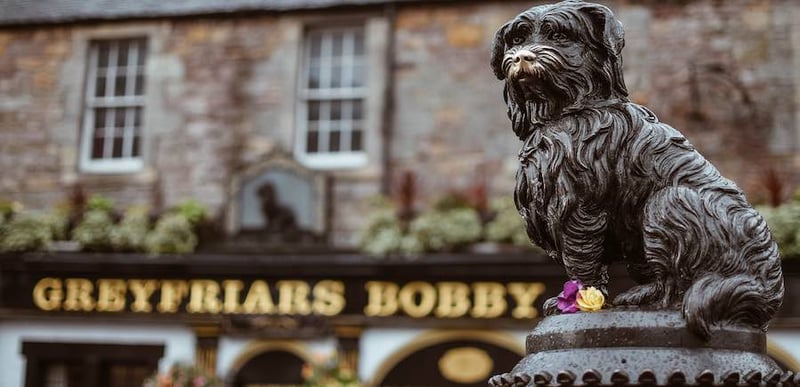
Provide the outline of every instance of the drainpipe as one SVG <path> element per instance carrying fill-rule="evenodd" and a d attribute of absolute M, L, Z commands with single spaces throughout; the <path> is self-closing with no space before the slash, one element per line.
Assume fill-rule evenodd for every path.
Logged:
<path fill-rule="evenodd" d="M 388 39 L 385 52 L 385 68 L 386 80 L 384 90 L 384 105 L 382 115 L 382 124 L 381 131 L 383 139 L 381 153 L 382 170 L 381 183 L 381 194 L 388 196 L 391 192 L 391 183 L 392 179 L 391 162 L 392 161 L 391 148 L 393 133 L 393 123 L 395 104 L 394 92 L 395 76 L 394 72 L 396 37 L 396 3 L 390 2 L 384 6 L 384 13 L 389 26 Z"/>

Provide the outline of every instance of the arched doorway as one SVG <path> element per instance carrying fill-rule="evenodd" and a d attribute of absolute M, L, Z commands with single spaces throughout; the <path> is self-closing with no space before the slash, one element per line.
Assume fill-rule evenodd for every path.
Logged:
<path fill-rule="evenodd" d="M 522 348 L 514 339 L 501 333 L 470 331 L 468 332 L 435 332 L 423 335 L 397 352 L 383 363 L 374 377 L 371 385 L 376 386 L 388 387 L 395 386 L 485 386 L 492 375 L 507 372 L 522 358 Z"/>
<path fill-rule="evenodd" d="M 772 340 L 768 339 L 767 342 L 767 353 L 771 358 L 777 362 L 779 366 L 785 370 L 796 372 L 800 371 L 800 362 L 788 351 Z"/>
<path fill-rule="evenodd" d="M 294 343 L 272 342 L 260 342 L 249 346 L 238 359 L 232 368 L 227 385 L 234 387 L 280 387 L 299 386 L 303 385 L 302 372 L 303 366 L 309 361 L 309 357 L 305 350 L 299 345 Z"/>

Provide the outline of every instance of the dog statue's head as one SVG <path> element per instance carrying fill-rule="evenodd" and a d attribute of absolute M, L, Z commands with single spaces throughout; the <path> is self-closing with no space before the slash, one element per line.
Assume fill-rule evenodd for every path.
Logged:
<path fill-rule="evenodd" d="M 506 81 L 504 96 L 514 131 L 520 138 L 525 139 L 537 124 L 556 119 L 568 113 L 590 107 L 601 106 L 628 101 L 628 93 L 623 79 L 621 51 L 624 45 L 623 27 L 608 8 L 602 5 L 575 0 L 567 0 L 557 4 L 537 6 L 522 13 L 501 27 L 496 34 L 490 65 L 498 79 Z"/>

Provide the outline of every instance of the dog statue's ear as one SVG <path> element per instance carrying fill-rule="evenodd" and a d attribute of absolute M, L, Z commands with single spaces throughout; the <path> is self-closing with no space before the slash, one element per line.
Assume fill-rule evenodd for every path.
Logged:
<path fill-rule="evenodd" d="M 496 32 L 492 50 L 491 59 L 490 63 L 495 76 L 500 80 L 505 80 L 506 75 L 503 71 L 502 66 L 503 58 L 505 54 L 505 35 L 512 22 L 507 22 Z"/>
<path fill-rule="evenodd" d="M 619 56 L 624 46 L 624 30 L 622 24 L 615 17 L 612 11 L 607 7 L 603 5 L 590 3 L 581 3 L 580 10 L 589 16 L 593 21 L 597 32 L 602 34 L 602 38 L 598 39 L 605 46 L 609 53 L 615 56 Z"/>

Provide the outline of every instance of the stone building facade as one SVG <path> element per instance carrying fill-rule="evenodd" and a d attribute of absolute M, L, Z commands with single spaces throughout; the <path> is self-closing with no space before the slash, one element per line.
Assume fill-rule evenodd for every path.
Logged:
<path fill-rule="evenodd" d="M 351 246 L 369 196 L 392 193 L 400 176 L 410 170 L 416 176 L 419 206 L 447 192 L 485 183 L 492 196 L 509 193 L 519 144 L 510 132 L 501 99 L 501 84 L 492 77 L 487 64 L 494 31 L 506 20 L 537 2 L 440 1 L 436 2 L 331 1 L 305 2 L 279 7 L 267 0 L 260 7 L 232 2 L 214 9 L 202 3 L 180 9 L 155 9 L 122 3 L 119 10 L 43 6 L 49 13 L 19 1 L 6 1 L 0 28 L 0 195 L 38 209 L 54 205 L 77 183 L 88 192 L 108 194 L 121 204 L 154 203 L 164 206 L 190 196 L 207 204 L 223 219 L 237 174 L 278 154 L 288 155 L 329 177 L 330 228 L 336 245 Z M 766 198 L 763 177 L 770 170 L 788 182 L 796 181 L 799 107 L 796 89 L 800 73 L 800 5 L 788 0 L 690 1 L 609 1 L 627 29 L 626 78 L 633 100 L 649 105 L 664 120 L 686 133 L 696 146 L 745 188 L 754 202 Z M 350 25 L 364 30 L 365 68 L 363 156 L 356 163 L 306 163 L 300 143 L 305 118 L 298 114 L 308 32 Z M 133 37 L 145 39 L 146 53 L 140 162 L 136 169 L 91 169 L 83 162 L 88 80 L 91 42 Z M 781 194 L 786 197 L 793 186 L 787 182 Z"/>

